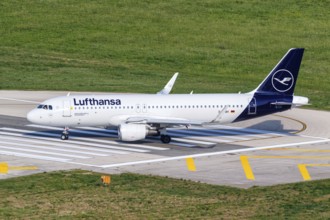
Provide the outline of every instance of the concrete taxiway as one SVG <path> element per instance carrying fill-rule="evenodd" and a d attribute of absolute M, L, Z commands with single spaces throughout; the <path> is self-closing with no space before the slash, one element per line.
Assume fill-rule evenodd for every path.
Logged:
<path fill-rule="evenodd" d="M 299 109 L 294 109 L 289 111 L 252 120 L 228 125 L 221 125 L 204 128 L 192 127 L 188 129 L 169 129 L 174 141 L 167 145 L 160 142 L 156 137 L 133 143 L 118 142 L 115 130 L 89 127 L 71 129 L 69 141 L 63 141 L 59 138 L 62 128 L 34 125 L 28 122 L 25 117 L 27 112 L 44 100 L 53 97 L 67 94 L 64 92 L 0 91 L 0 179 L 29 174 L 56 170 L 77 169 L 84 169 L 107 173 L 132 172 L 173 177 L 208 183 L 234 186 L 246 188 L 256 185 L 269 185 L 318 179 L 330 178 L 330 127 L 330 112 Z"/>

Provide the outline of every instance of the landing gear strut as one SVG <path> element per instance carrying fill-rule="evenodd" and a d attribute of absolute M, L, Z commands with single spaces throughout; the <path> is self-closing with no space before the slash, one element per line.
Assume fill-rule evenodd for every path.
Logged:
<path fill-rule="evenodd" d="M 65 127 L 64 130 L 61 135 L 61 139 L 64 140 L 68 140 L 69 138 L 69 131 L 68 133 L 69 128 L 67 127 Z"/>

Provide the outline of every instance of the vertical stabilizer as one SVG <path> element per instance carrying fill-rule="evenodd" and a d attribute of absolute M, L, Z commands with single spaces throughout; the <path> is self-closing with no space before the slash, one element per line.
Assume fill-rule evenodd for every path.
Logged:
<path fill-rule="evenodd" d="M 287 95 L 292 96 L 294 92 L 295 85 L 297 80 L 298 74 L 304 51 L 304 48 L 294 48 L 289 50 L 264 80 L 253 92 L 262 93 L 271 93 L 281 95 Z"/>

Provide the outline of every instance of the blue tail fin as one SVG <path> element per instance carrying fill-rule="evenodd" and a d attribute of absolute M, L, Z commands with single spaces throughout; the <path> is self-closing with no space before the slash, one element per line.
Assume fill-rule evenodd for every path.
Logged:
<path fill-rule="evenodd" d="M 286 54 L 256 89 L 249 93 L 252 97 L 248 105 L 244 111 L 234 120 L 236 121 L 240 121 L 257 117 L 270 114 L 287 110 L 291 108 L 293 104 L 293 95 L 304 50 L 303 48 L 295 48 L 289 50 Z"/>
<path fill-rule="evenodd" d="M 295 85 L 297 80 L 299 70 L 303 55 L 304 51 L 304 48 L 294 48 L 289 50 L 264 80 L 253 92 L 261 93 L 269 93 L 281 95 L 285 95 L 292 96 L 294 92 Z"/>

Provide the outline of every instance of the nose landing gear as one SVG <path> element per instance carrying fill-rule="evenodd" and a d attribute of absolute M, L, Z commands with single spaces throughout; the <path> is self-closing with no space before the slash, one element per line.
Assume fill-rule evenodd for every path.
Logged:
<path fill-rule="evenodd" d="M 69 128 L 67 127 L 65 127 L 64 130 L 61 135 L 61 139 L 64 140 L 68 140 L 69 138 L 69 131 L 68 133 Z"/>

